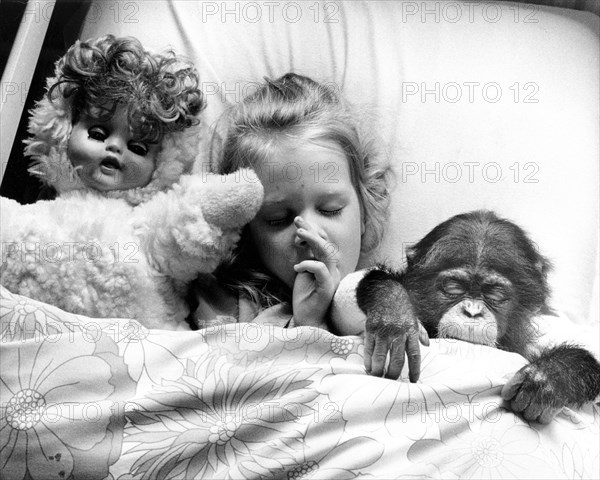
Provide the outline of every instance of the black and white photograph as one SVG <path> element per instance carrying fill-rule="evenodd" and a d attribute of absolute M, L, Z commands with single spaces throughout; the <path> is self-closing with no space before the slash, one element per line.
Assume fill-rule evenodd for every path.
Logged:
<path fill-rule="evenodd" d="M 0 477 L 7 480 L 378 479 L 597 479 L 600 471 L 600 0 L 1 0 L 0 13 Z"/>

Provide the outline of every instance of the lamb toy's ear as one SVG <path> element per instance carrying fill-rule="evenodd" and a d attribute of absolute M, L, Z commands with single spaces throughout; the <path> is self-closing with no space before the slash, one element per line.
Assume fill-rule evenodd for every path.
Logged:
<path fill-rule="evenodd" d="M 46 79 L 46 90 L 43 98 L 38 101 L 30 112 L 28 127 L 29 138 L 23 141 L 26 146 L 24 152 L 26 157 L 32 157 L 32 162 L 28 170 L 30 174 L 37 177 L 42 183 L 52 186 L 59 194 L 65 192 L 84 188 L 67 155 L 67 147 L 72 127 L 71 103 L 73 98 L 55 94 L 51 100 L 48 95 L 49 88 L 58 81 L 56 76 Z M 57 75 L 60 68 L 57 63 Z"/>

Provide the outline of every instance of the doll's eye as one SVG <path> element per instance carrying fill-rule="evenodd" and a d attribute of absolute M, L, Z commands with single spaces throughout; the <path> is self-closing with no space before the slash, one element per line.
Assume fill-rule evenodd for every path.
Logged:
<path fill-rule="evenodd" d="M 98 126 L 94 126 L 88 129 L 88 135 L 91 139 L 99 141 L 104 141 L 108 136 L 107 130 L 102 127 Z"/>
<path fill-rule="evenodd" d="M 144 156 L 148 153 L 149 149 L 147 145 L 141 142 L 129 142 L 128 145 L 128 149 L 135 154 L 139 156 Z"/>

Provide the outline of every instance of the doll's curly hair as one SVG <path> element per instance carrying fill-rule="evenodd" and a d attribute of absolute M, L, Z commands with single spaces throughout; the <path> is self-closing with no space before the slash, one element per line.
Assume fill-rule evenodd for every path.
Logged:
<path fill-rule="evenodd" d="M 32 135 L 25 140 L 25 155 L 33 159 L 28 171 L 60 194 L 86 188 L 69 159 L 68 144 L 73 126 L 83 114 L 102 121 L 114 115 L 118 108 L 125 108 L 133 136 L 140 141 L 160 144 L 155 170 L 148 185 L 134 189 L 103 192 L 105 196 L 124 199 L 133 205 L 146 201 L 157 192 L 170 188 L 184 173 L 190 173 L 199 151 L 199 144 L 204 126 L 199 121 L 199 113 L 206 107 L 206 101 L 199 87 L 199 75 L 194 66 L 171 51 L 160 54 L 146 51 L 138 40 L 132 37 L 118 37 L 107 35 L 85 41 L 78 41 L 56 62 L 54 75 L 46 80 L 46 92 L 30 112 L 28 132 Z"/>
<path fill-rule="evenodd" d="M 62 71 L 48 91 L 49 100 L 53 102 L 57 95 L 67 98 L 72 97 L 72 123 L 76 122 L 82 114 L 98 119 L 110 118 L 119 106 L 126 105 L 128 118 L 134 134 L 140 140 L 158 144 L 166 132 L 180 131 L 199 122 L 195 116 L 206 106 L 199 86 L 199 77 L 192 65 L 183 65 L 173 52 L 162 54 L 152 54 L 144 49 L 138 39 L 131 37 L 116 38 L 111 34 L 85 42 L 78 42 L 70 48 L 57 64 L 57 70 Z"/>

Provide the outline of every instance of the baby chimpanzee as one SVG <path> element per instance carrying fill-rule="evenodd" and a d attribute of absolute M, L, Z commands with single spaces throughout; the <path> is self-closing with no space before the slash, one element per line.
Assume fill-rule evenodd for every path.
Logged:
<path fill-rule="evenodd" d="M 357 286 L 356 295 L 359 306 L 367 316 L 365 353 L 367 368 L 371 366 L 370 356 L 379 344 L 392 345 L 390 339 L 396 338 L 406 344 L 411 380 L 415 381 L 419 374 L 418 332 L 422 325 L 430 337 L 447 337 L 495 347 L 524 355 L 530 363 L 517 372 L 503 388 L 501 394 L 515 412 L 521 412 L 525 419 L 548 424 L 563 406 L 578 408 L 600 395 L 600 365 L 591 353 L 577 346 L 564 344 L 544 348 L 539 346 L 534 320 L 536 315 L 551 313 L 548 303 L 549 293 L 547 275 L 550 265 L 521 228 L 489 211 L 476 211 L 455 216 L 439 225 L 407 252 L 408 267 L 401 273 L 380 266 L 369 271 Z M 401 360 L 397 351 L 391 352 L 393 373 L 387 377 L 398 378 L 404 358 L 404 346 L 400 346 Z"/>

